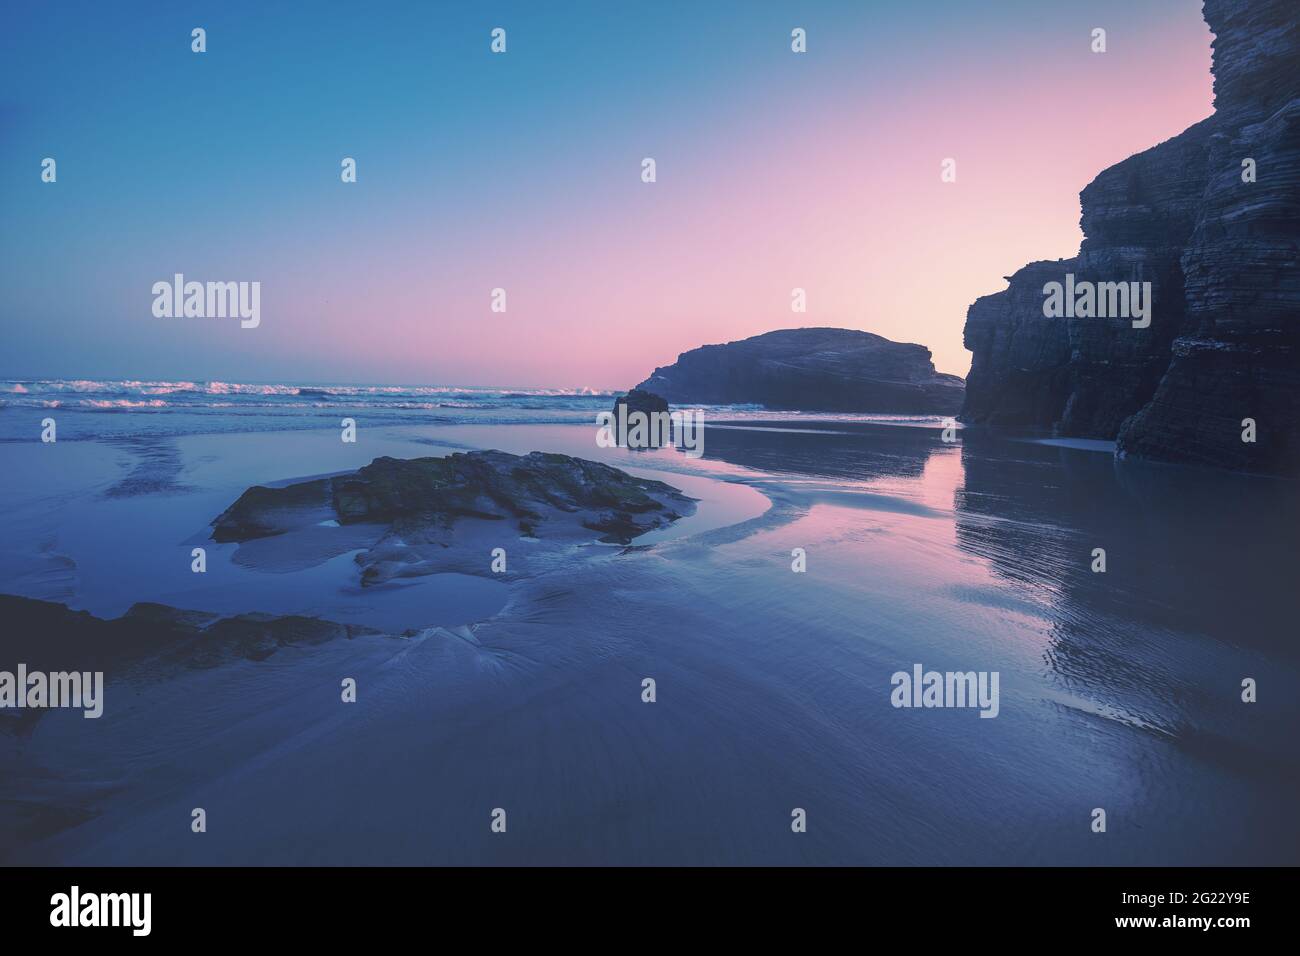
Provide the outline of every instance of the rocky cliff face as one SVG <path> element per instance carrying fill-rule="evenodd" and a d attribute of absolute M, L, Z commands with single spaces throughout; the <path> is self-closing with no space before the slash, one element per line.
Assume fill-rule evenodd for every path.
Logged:
<path fill-rule="evenodd" d="M 964 341 L 973 354 L 962 417 L 968 423 L 1051 429 L 1061 435 L 1117 440 L 1117 454 L 1300 477 L 1300 242 L 1300 7 L 1295 0 L 1206 0 L 1203 12 L 1217 39 L 1214 44 L 1215 114 L 1178 136 L 1105 170 L 1081 192 L 1083 243 L 1075 259 L 1032 263 L 1011 276 L 1008 290 L 976 300 L 968 312 Z M 1128 316 L 1055 318 L 1044 316 L 1045 284 L 1063 281 L 1068 273 L 1078 282 L 1151 282 L 1150 326 L 1136 329 Z M 1242 441 L 1245 419 L 1255 421 L 1255 442 Z M 1254 182 L 1243 181 L 1246 159 L 1254 160 Z"/>
<path fill-rule="evenodd" d="M 960 377 L 935 372 L 929 350 L 920 345 L 895 343 L 880 336 L 855 330 L 828 328 L 808 328 L 776 331 L 723 345 L 708 345 L 681 354 L 674 365 L 659 368 L 639 386 L 674 403 L 715 404 L 760 404 L 773 409 L 842 412 L 870 412 L 908 414 L 956 414 L 962 403 L 963 383 Z"/>

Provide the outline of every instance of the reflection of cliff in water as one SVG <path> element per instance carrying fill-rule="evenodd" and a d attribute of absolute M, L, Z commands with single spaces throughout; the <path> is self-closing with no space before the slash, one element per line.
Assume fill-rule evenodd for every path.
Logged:
<path fill-rule="evenodd" d="M 789 423 L 758 426 L 740 422 L 710 423 L 705 429 L 704 456 L 760 471 L 857 480 L 870 480 L 882 478 L 920 478 L 931 453 L 949 447 L 942 444 L 939 430 L 855 422 Z"/>
<path fill-rule="evenodd" d="M 1293 564 L 1300 531 L 1300 490 L 1293 482 L 1116 460 L 1106 454 L 1001 439 L 969 430 L 963 432 L 964 485 L 955 501 L 958 546 L 990 562 L 995 572 L 1055 602 L 1064 622 L 1115 615 L 1144 626 L 1205 634 L 1233 644 L 1293 651 L 1299 644 L 1288 636 L 1300 615 L 1300 590 L 1295 586 Z M 1091 571 L 1093 548 L 1106 549 L 1106 574 Z"/>
<path fill-rule="evenodd" d="M 1285 774 L 1292 797 L 1300 791 L 1300 765 L 1293 746 L 1300 710 L 1292 696 L 1277 690 L 1295 685 L 1300 652 L 1294 629 L 1300 617 L 1300 590 L 1294 582 L 1294 552 L 1300 526 L 1300 497 L 1293 482 L 1114 460 L 1105 454 L 994 439 L 967 430 L 963 435 L 964 488 L 955 493 L 957 546 L 980 558 L 1024 596 L 1037 599 L 1051 625 L 1043 660 L 1058 680 L 1057 702 L 1087 718 L 1098 733 L 1113 732 L 1121 726 L 1157 736 L 1236 775 Z M 1243 676 L 1273 690 L 1248 706 L 1240 699 Z M 1106 573 L 1091 571 L 1094 548 L 1106 549 Z M 1286 810 L 1255 808 L 1262 821 Z"/>

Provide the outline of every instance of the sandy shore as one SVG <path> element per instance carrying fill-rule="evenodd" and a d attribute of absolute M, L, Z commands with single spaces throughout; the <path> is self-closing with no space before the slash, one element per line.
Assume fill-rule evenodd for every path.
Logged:
<path fill-rule="evenodd" d="M 1274 692 L 1247 708 L 1238 701 L 1240 675 L 1257 675 L 1273 689 L 1296 679 L 1296 655 L 1283 632 L 1296 598 L 1272 583 L 1289 513 L 1254 485 L 1216 486 L 1213 499 L 1238 506 L 1193 528 L 1180 519 L 1205 490 L 1173 473 L 1122 469 L 1094 452 L 1029 445 L 945 447 L 932 433 L 710 430 L 704 459 L 610 450 L 604 460 L 674 484 L 702 501 L 697 514 L 633 548 L 591 547 L 560 570 L 503 584 L 472 574 L 358 594 L 346 558 L 276 574 L 209 543 L 208 575 L 191 575 L 188 554 L 209 521 L 248 486 L 355 468 L 382 454 L 411 457 L 467 447 L 557 451 L 601 459 L 590 429 L 571 425 L 385 429 L 341 450 L 336 432 L 180 437 L 169 451 L 72 442 L 51 455 L 37 445 L 3 447 L 9 473 L 23 476 L 4 530 L 28 529 L 6 557 L 5 589 L 115 616 L 140 599 L 223 612 L 305 613 L 414 630 L 405 640 L 374 636 L 301 648 L 149 683 L 109 680 L 103 719 L 52 711 L 25 734 L 0 733 L 0 801 L 25 834 L 1 850 L 9 861 L 52 863 L 1283 863 L 1295 794 L 1277 786 L 1295 766 L 1286 728 L 1296 726 L 1297 704 Z M 914 665 L 1001 673 L 1000 716 L 986 721 L 970 710 L 900 710 L 890 705 L 890 674 Z M 1248 522 L 1255 551 L 1245 560 L 1231 536 L 1249 516 L 1271 514 L 1275 536 Z M 1226 622 L 1212 611 L 1250 580 L 1252 607 Z M 1088 573 L 1088 552 L 1098 540 L 1109 546 L 1112 567 L 1105 579 Z M 1112 832 L 1091 834 L 1089 813 L 1107 807 Z M 207 810 L 208 833 L 189 832 L 193 808 Z M 492 809 L 508 811 L 507 834 L 490 832 Z M 790 832 L 794 807 L 808 811 L 808 833 Z M 340 702 L 342 678 L 357 680 L 357 703 Z M 642 702 L 644 678 L 656 681 L 657 701 Z M 794 550 L 804 549 L 807 571 L 792 571 Z M 113 491 L 134 474 L 140 492 Z"/>

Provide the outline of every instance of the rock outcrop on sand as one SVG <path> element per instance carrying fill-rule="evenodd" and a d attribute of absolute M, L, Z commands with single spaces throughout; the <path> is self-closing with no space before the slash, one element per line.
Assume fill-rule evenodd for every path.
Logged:
<path fill-rule="evenodd" d="M 957 414 L 962 404 L 963 382 L 960 377 L 935 372 L 930 351 L 921 345 L 896 343 L 878 335 L 855 330 L 831 328 L 806 328 L 774 331 L 728 344 L 708 345 L 680 354 L 675 364 L 658 368 L 637 387 L 677 404 L 759 404 L 772 409 L 836 412 L 868 412 L 902 414 Z"/>
<path fill-rule="evenodd" d="M 309 616 L 248 613 L 229 616 L 175 608 L 148 602 L 134 604 L 124 615 L 113 619 L 99 618 L 85 611 L 73 611 L 63 604 L 10 595 L 0 595 L 0 613 L 6 623 L 0 642 L 0 669 L 22 661 L 31 670 L 120 672 L 125 666 L 141 666 L 147 661 L 149 671 L 158 675 L 182 667 L 206 668 L 237 659 L 264 660 L 284 646 L 312 645 L 382 632 L 364 626 L 336 623 Z"/>
<path fill-rule="evenodd" d="M 1204 15 L 1214 33 L 1215 114 L 1181 134 L 1104 171 L 1081 192 L 1083 243 L 1075 259 L 1031 263 L 1010 277 L 1008 290 L 976 300 L 968 312 L 964 341 L 973 354 L 962 418 L 967 423 L 1051 430 L 1061 436 L 1116 440 L 1118 455 L 1294 476 L 1300 475 L 1300 109 L 1300 15 L 1295 0 L 1205 0 Z M 1149 328 L 1134 328 L 1128 318 L 1048 318 L 1043 313 L 1045 283 L 1062 281 L 1071 272 L 1079 282 L 1152 282 L 1153 303 Z M 1256 441 L 1242 441 L 1247 418 L 1255 421 Z M 1242 180 L 1250 159 L 1256 181 Z"/>
<path fill-rule="evenodd" d="M 439 553 L 456 545 L 505 544 L 523 537 L 560 544 L 598 541 L 623 544 L 693 512 L 695 501 L 663 482 L 635 477 L 608 465 L 559 454 L 535 452 L 520 457 L 499 451 L 473 451 L 440 458 L 396 459 L 382 456 L 355 472 L 273 488 L 253 486 L 213 522 L 212 537 L 219 542 L 246 541 L 318 528 L 323 522 L 374 528 L 374 538 L 357 560 L 363 569 L 362 584 L 444 570 L 446 562 Z"/>

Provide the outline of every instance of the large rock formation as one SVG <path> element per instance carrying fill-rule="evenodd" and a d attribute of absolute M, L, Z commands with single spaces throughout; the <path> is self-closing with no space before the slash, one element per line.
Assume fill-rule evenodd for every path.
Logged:
<path fill-rule="evenodd" d="M 1178 136 L 1105 170 L 1081 192 L 1083 243 L 1075 259 L 1029 264 L 1010 277 L 1008 290 L 976 300 L 968 312 L 964 342 L 974 355 L 961 419 L 974 424 L 1051 429 L 1058 435 L 1116 440 L 1119 455 L 1300 476 L 1300 183 L 1300 10 L 1294 0 L 1206 0 L 1203 13 L 1217 38 L 1214 44 L 1215 114 Z M 1071 272 L 1079 282 L 1151 282 L 1153 298 L 1150 327 L 1136 329 L 1128 318 L 1049 318 L 1044 315 L 1045 284 L 1062 281 Z M 1257 441 L 1242 441 L 1245 419 L 1255 420 Z M 1243 182 L 1243 162 L 1253 160 L 1257 181 Z"/>
<path fill-rule="evenodd" d="M 775 331 L 728 344 L 707 345 L 681 354 L 673 365 L 659 368 L 638 386 L 677 404 L 759 404 L 773 409 L 842 412 L 954 414 L 961 408 L 963 387 L 962 378 L 935 372 L 929 350 L 920 345 L 896 343 L 872 333 L 837 328 L 807 328 Z"/>
<path fill-rule="evenodd" d="M 467 544 L 477 532 L 496 546 L 520 536 L 561 544 L 592 541 L 626 544 L 639 535 L 665 526 L 694 511 L 694 500 L 664 482 L 635 477 L 608 465 L 559 454 L 536 452 L 521 456 L 493 450 L 405 460 L 382 456 L 355 472 L 295 483 L 280 488 L 253 486 L 213 521 L 212 539 L 221 542 L 245 542 L 295 533 L 303 545 L 325 525 L 356 526 L 373 530 L 369 540 L 348 539 L 366 550 L 357 555 L 364 585 L 446 570 L 445 552 L 456 543 L 487 556 L 488 550 Z M 503 526 L 514 533 L 506 537 Z"/>

